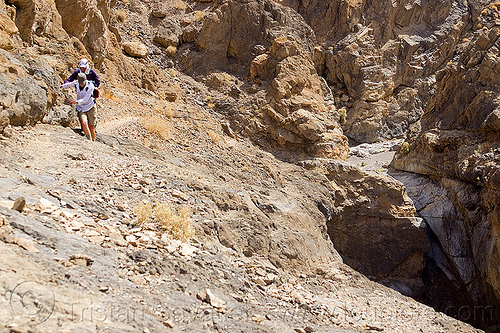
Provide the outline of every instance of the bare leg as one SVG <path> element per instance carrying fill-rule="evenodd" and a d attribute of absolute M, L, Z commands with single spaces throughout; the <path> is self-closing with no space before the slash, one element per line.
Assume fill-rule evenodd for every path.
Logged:
<path fill-rule="evenodd" d="M 89 140 L 92 140 L 91 137 L 90 129 L 89 129 L 87 117 L 84 113 L 81 117 L 82 127 L 83 130 L 86 136 Z"/>
<path fill-rule="evenodd" d="M 96 135 L 95 130 L 95 126 L 90 126 L 89 124 L 88 128 L 89 126 L 90 134 L 93 142 L 94 140 L 95 142 Z"/>

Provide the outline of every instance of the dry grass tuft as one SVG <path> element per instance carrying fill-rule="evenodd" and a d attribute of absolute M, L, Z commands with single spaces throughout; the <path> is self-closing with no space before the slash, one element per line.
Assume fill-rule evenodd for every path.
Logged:
<path fill-rule="evenodd" d="M 148 221 L 149 221 L 152 216 L 153 210 L 152 212 L 153 207 L 151 203 L 152 202 L 145 201 L 141 201 L 140 203 L 134 212 L 137 216 L 139 223 L 144 223 Z"/>
<path fill-rule="evenodd" d="M 177 210 L 167 203 L 157 203 L 153 204 L 149 202 L 141 202 L 135 211 L 139 222 L 142 223 L 149 221 L 151 219 L 158 224 L 169 233 L 172 238 L 180 240 L 184 242 L 188 241 L 193 236 L 194 231 L 191 225 L 191 210 L 186 206 L 182 206 Z"/>
<path fill-rule="evenodd" d="M 170 123 L 163 119 L 157 116 L 147 117 L 141 119 L 141 123 L 144 128 L 149 132 L 158 135 L 165 140 L 169 140 L 171 137 L 171 127 Z"/>
<path fill-rule="evenodd" d="M 169 204 L 165 203 L 160 203 L 155 206 L 154 212 L 157 220 L 166 231 L 169 232 L 174 239 L 177 239 L 185 242 L 186 241 L 193 236 L 194 232 L 193 228 L 191 226 L 191 221 L 190 217 L 191 213 L 188 207 L 184 206 L 181 207 L 177 213 Z"/>

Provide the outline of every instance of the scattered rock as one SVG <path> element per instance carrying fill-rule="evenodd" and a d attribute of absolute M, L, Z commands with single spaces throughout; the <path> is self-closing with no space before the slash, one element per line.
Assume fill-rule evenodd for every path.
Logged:
<path fill-rule="evenodd" d="M 125 52 L 129 55 L 133 57 L 145 58 L 148 54 L 148 49 L 146 45 L 142 43 L 138 42 L 124 42 L 123 44 L 123 48 Z"/>
<path fill-rule="evenodd" d="M 35 247 L 34 242 L 28 239 L 17 237 L 15 235 L 12 242 L 20 246 L 26 250 L 30 252 L 37 253 L 41 252 Z"/>
<path fill-rule="evenodd" d="M 21 212 L 24 210 L 26 203 L 26 202 L 25 198 L 21 196 L 16 199 L 12 207 L 12 209 L 17 211 Z"/>
<path fill-rule="evenodd" d="M 69 256 L 71 262 L 78 265 L 87 266 L 91 266 L 94 260 L 94 259 L 87 255 L 83 254 L 73 254 Z"/>

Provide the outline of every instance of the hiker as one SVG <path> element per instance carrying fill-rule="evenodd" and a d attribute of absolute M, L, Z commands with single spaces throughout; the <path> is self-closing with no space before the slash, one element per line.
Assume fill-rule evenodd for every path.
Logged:
<path fill-rule="evenodd" d="M 80 61 L 78 66 L 79 68 L 74 71 L 69 78 L 64 81 L 64 83 L 68 83 L 77 80 L 77 77 L 79 73 L 85 73 L 87 80 L 92 81 L 94 85 L 96 91 L 98 94 L 98 88 L 100 84 L 100 80 L 97 74 L 94 70 L 90 68 L 88 60 L 86 58 L 82 58 Z M 81 130 L 83 130 L 83 126 L 80 120 L 80 124 Z M 96 96 L 94 95 L 94 97 L 98 97 Z"/>
<path fill-rule="evenodd" d="M 93 82 L 94 86 L 94 87 L 98 88 L 100 84 L 100 81 L 98 77 L 96 72 L 92 69 L 90 68 L 88 60 L 86 58 L 82 58 L 79 63 L 79 68 L 74 71 L 69 78 L 64 81 L 64 83 L 68 83 L 76 80 L 77 78 L 78 73 L 85 73 L 86 77 L 86 79 Z"/>
<path fill-rule="evenodd" d="M 95 141 L 95 136 L 96 113 L 95 102 L 93 97 L 94 91 L 94 85 L 92 81 L 88 80 L 86 75 L 82 72 L 77 74 L 77 79 L 73 81 L 61 84 L 61 89 L 67 89 L 74 86 L 76 90 L 77 99 L 75 100 L 67 99 L 68 102 L 76 105 L 77 115 L 82 125 L 82 128 L 87 138 L 92 141 Z"/>

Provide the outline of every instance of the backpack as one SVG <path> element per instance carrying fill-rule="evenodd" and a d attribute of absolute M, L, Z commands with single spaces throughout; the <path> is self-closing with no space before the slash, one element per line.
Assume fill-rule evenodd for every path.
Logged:
<path fill-rule="evenodd" d="M 97 99 L 99 96 L 99 91 L 97 87 L 94 87 L 93 95 L 94 99 Z"/>

